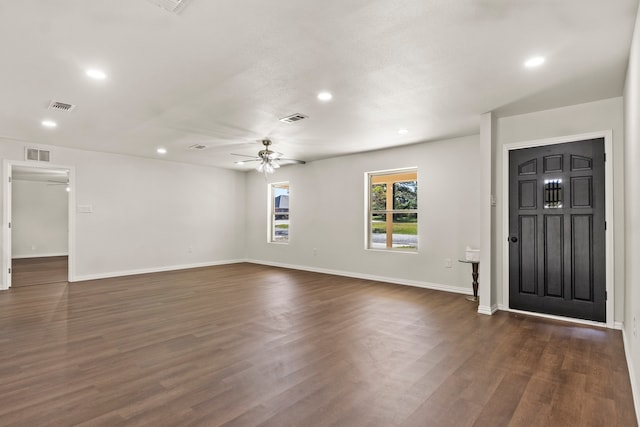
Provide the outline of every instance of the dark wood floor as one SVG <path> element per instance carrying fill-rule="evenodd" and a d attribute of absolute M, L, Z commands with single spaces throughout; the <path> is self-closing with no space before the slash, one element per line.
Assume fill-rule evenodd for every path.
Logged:
<path fill-rule="evenodd" d="M 491 317 L 477 314 L 475 304 L 456 294 L 248 264 L 233 265 L 77 283 L 18 288 L 0 293 L 0 426 L 218 426 L 626 426 L 636 426 L 630 386 L 620 332 L 580 326 L 501 312 Z"/>
<path fill-rule="evenodd" d="M 55 257 L 47 257 L 25 258 L 12 259 L 12 287 L 17 287 L 38 285 L 63 282 L 68 280 L 68 256 L 57 256 Z"/>

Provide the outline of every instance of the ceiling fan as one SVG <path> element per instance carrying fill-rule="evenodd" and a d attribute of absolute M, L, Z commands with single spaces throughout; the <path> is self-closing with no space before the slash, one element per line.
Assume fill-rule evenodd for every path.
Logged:
<path fill-rule="evenodd" d="M 250 162 L 259 162 L 256 168 L 257 172 L 267 175 L 272 173 L 281 166 L 281 163 L 292 164 L 305 164 L 305 161 L 293 159 L 284 158 L 282 153 L 276 152 L 271 150 L 272 141 L 265 138 L 260 141 L 264 147 L 264 149 L 260 150 L 257 156 L 251 156 L 231 153 L 232 155 L 251 158 L 248 160 L 241 160 L 233 163 L 240 165 Z"/>

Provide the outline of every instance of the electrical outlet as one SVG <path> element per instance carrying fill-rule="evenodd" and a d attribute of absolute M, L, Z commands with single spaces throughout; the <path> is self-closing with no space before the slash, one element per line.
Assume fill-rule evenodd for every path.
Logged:
<path fill-rule="evenodd" d="M 193 251 L 193 246 L 189 246 L 188 249 L 188 253 L 192 253 Z"/>
<path fill-rule="evenodd" d="M 317 256 L 318 251 L 317 248 L 313 248 L 313 256 Z"/>
<path fill-rule="evenodd" d="M 445 268 L 452 268 L 452 260 L 450 258 L 446 258 L 444 261 L 444 264 Z"/>

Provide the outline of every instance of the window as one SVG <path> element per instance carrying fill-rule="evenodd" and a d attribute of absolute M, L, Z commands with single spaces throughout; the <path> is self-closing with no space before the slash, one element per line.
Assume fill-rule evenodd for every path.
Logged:
<path fill-rule="evenodd" d="M 371 249 L 379 249 L 409 251 L 417 251 L 418 239 L 417 168 L 400 170 L 368 173 L 367 178 L 368 205 L 367 210 L 367 234 L 368 238 L 367 247 Z"/>
<path fill-rule="evenodd" d="M 549 179 L 544 181 L 544 209 L 553 208 L 563 208 L 562 202 L 563 196 L 562 179 Z"/>
<path fill-rule="evenodd" d="M 290 204 L 289 195 L 289 182 L 270 184 L 270 210 L 269 214 L 270 218 L 270 222 L 269 241 L 275 243 L 288 243 L 289 239 L 289 208 Z"/>

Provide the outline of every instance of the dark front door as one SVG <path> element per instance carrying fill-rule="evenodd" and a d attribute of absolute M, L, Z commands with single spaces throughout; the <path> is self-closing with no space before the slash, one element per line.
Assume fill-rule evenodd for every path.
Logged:
<path fill-rule="evenodd" d="M 511 308 L 604 322 L 606 317 L 605 242 L 604 139 L 589 140 L 509 151 L 509 304 Z"/>

